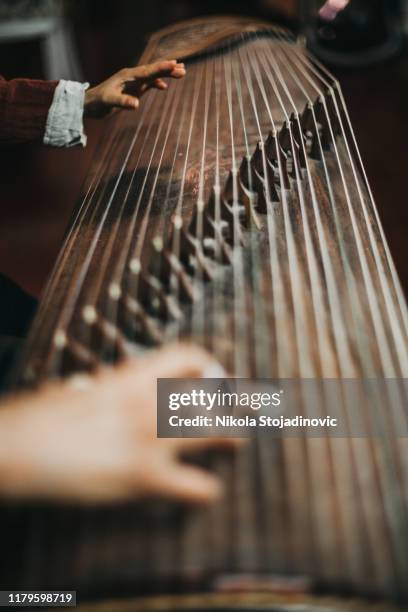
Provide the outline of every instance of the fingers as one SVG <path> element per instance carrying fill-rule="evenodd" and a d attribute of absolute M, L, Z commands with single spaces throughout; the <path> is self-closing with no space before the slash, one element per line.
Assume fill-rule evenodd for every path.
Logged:
<path fill-rule="evenodd" d="M 152 81 L 147 81 L 140 86 L 140 94 L 142 95 L 148 91 L 150 89 L 155 88 L 161 90 L 167 90 L 168 88 L 168 84 L 162 79 L 156 79 Z"/>
<path fill-rule="evenodd" d="M 320 10 L 319 14 L 321 18 L 330 21 L 334 20 L 338 13 L 344 9 L 349 3 L 349 0 L 328 0 Z"/>
<path fill-rule="evenodd" d="M 166 82 L 162 79 L 156 79 L 154 82 L 154 87 L 156 87 L 158 89 L 164 90 L 168 88 L 168 86 Z"/>
<path fill-rule="evenodd" d="M 222 487 L 220 481 L 210 473 L 198 468 L 186 465 L 173 465 L 162 472 L 161 481 L 157 485 L 157 491 L 160 491 L 161 495 L 189 503 L 198 504 L 204 504 L 212 502 L 219 498 L 222 493 Z"/>
<path fill-rule="evenodd" d="M 232 449 L 240 447 L 247 442 L 243 439 L 235 438 L 219 438 L 215 437 L 213 438 L 174 438 L 173 441 L 174 442 L 178 452 L 183 453 L 189 453 L 197 452 L 209 449 Z"/>
<path fill-rule="evenodd" d="M 119 108 L 129 110 L 136 110 L 139 106 L 139 99 L 131 95 L 119 93 L 111 93 L 105 100 L 105 104 L 110 107 L 114 108 Z"/>
<path fill-rule="evenodd" d="M 186 72 L 184 63 L 178 63 L 175 59 L 170 61 L 160 62 L 143 67 L 144 69 L 144 78 L 149 79 L 154 79 L 162 77 L 166 77 L 181 78 L 185 76 Z"/>
<path fill-rule="evenodd" d="M 175 68 L 172 71 L 169 76 L 173 78 L 182 78 L 186 75 L 186 71 L 184 63 L 180 63 L 182 64 L 177 64 Z"/>
<path fill-rule="evenodd" d="M 143 365 L 143 378 L 146 380 L 154 380 L 158 378 L 198 378 L 205 377 L 207 371 L 214 371 L 216 366 L 220 370 L 220 366 L 208 353 L 197 347 L 186 344 L 180 344 L 164 348 L 145 357 L 142 362 L 128 362 L 121 366 L 122 375 L 126 377 L 134 377 L 135 370 Z"/>
<path fill-rule="evenodd" d="M 134 68 L 125 69 L 122 72 L 125 80 L 135 80 L 139 79 L 148 80 L 157 79 L 163 77 L 181 78 L 185 76 L 186 72 L 184 63 L 178 63 L 177 60 L 171 60 L 169 61 L 164 61 L 144 66 L 138 66 Z"/>
<path fill-rule="evenodd" d="M 168 90 L 168 86 L 163 77 L 179 79 L 184 77 L 186 73 L 184 64 L 180 64 L 175 60 L 170 60 L 144 66 L 140 66 L 133 68 L 125 68 L 114 76 L 115 84 L 120 86 L 124 91 L 124 95 L 128 94 L 126 101 L 122 96 L 122 100 L 115 105 L 121 108 L 137 108 L 138 104 L 132 103 L 131 99 L 135 100 L 144 94 L 151 88 L 155 88 L 159 90 Z"/>

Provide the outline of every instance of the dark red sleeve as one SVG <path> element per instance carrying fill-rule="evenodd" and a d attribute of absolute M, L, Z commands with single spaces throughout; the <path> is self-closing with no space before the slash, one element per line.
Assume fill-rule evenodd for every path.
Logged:
<path fill-rule="evenodd" d="M 46 81 L 22 79 L 16 79 L 7 81 L 0 77 L 0 144 L 4 144 L 32 142 L 42 142 L 44 135 L 47 117 L 58 81 Z"/>

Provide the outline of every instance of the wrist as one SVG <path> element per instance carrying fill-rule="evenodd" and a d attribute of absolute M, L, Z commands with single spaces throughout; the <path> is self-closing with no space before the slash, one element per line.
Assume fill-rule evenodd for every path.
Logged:
<path fill-rule="evenodd" d="M 84 101 L 84 117 L 96 118 L 96 119 L 105 117 L 109 113 L 111 109 L 104 102 L 101 95 L 100 91 L 98 91 L 98 86 L 93 88 L 89 89 L 85 92 Z"/>
<path fill-rule="evenodd" d="M 85 92 L 84 101 L 84 116 L 88 116 L 92 114 L 92 108 L 95 104 L 96 101 L 96 97 L 93 89 L 89 89 Z"/>

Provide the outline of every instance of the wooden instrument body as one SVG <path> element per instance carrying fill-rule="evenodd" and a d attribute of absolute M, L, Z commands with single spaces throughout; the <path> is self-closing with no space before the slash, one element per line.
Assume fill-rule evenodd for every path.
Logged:
<path fill-rule="evenodd" d="M 405 303 L 368 188 L 337 84 L 282 31 L 244 19 L 218 18 L 171 27 L 153 37 L 142 58 L 146 62 L 168 56 L 191 57 L 188 77 L 178 87 L 172 84 L 166 98 L 153 91 L 142 101 L 141 115 L 117 114 L 108 121 L 100 152 L 82 194 L 76 216 L 33 327 L 24 362 L 27 378 L 37 380 L 61 373 L 59 369 L 77 369 L 68 354 L 82 352 L 83 366 L 95 364 L 103 351 L 113 352 L 109 337 L 116 332 L 107 324 L 111 323 L 142 346 L 184 337 L 205 343 L 233 374 L 244 376 L 295 377 L 323 377 L 406 376 L 406 334 L 404 329 Z M 191 227 L 199 199 L 206 206 L 214 197 L 214 185 L 218 184 L 221 198 L 233 200 L 232 168 L 238 172 L 243 158 L 251 157 L 260 142 L 292 120 L 292 133 L 284 128 L 281 167 L 298 128 L 314 130 L 313 117 L 303 111 L 312 102 L 316 126 L 333 119 L 314 140 L 308 162 L 289 173 L 275 166 L 269 216 L 256 204 L 244 220 L 244 236 L 235 238 L 230 216 L 220 213 L 230 224 L 228 245 L 222 245 L 221 263 L 231 262 L 237 239 L 243 247 L 234 264 L 237 272 L 231 276 L 231 265 L 208 265 L 191 276 L 186 290 L 194 294 L 194 284 L 200 288 L 198 300 L 185 299 L 184 284 L 171 292 L 173 309 L 162 304 L 157 324 L 147 312 L 146 304 L 164 296 L 138 280 L 138 270 L 154 277 L 155 244 L 184 257 L 183 246 L 170 245 L 174 232 L 172 228 L 176 214 L 194 238 L 196 229 Z M 92 332 L 86 322 L 95 320 L 93 308 L 97 312 L 101 334 Z M 238 198 L 248 180 L 243 169 L 238 175 Z M 256 279 L 236 268 L 247 265 L 256 270 Z M 248 338 L 234 340 L 239 328 L 247 328 Z M 133 298 L 141 300 L 142 312 L 136 317 Z M 131 352 L 135 349 L 124 343 L 113 351 Z M 260 171 L 269 153 L 256 157 Z M 217 330 L 227 330 L 225 347 L 221 342 Z M 201 280 L 209 273 L 214 280 L 202 288 Z M 128 329 L 131 318 L 138 319 L 139 329 Z M 232 301 L 241 308 L 238 323 Z M 341 346 L 340 334 L 348 335 L 345 344 Z M 317 102 L 332 87 L 323 104 Z M 174 324 L 174 312 L 184 315 Z M 232 277 L 243 286 L 232 287 Z M 238 354 L 246 348 L 255 355 Z M 324 164 L 318 147 L 324 148 Z"/>
<path fill-rule="evenodd" d="M 234 376 L 264 378 L 407 378 L 407 309 L 378 218 L 338 84 L 284 30 L 243 19 L 229 18 L 180 24 L 153 37 L 141 61 L 177 56 L 186 60 L 189 75 L 181 83 L 171 85 L 166 96 L 151 91 L 143 100 L 139 115 L 118 113 L 109 120 L 99 151 L 32 330 L 17 380 L 23 385 L 96 367 L 100 362 L 135 355 L 151 347 L 181 339 L 203 344 Z M 393 431 L 386 442 L 350 438 L 326 439 L 293 438 L 254 443 L 230 464 L 215 458 L 214 465 L 227 481 L 227 499 L 211 511 L 186 512 L 167 504 L 106 510 L 23 509 L 9 513 L 11 522 L 25 521 L 26 530 L 21 536 L 28 567 L 22 578 L 23 587 L 61 584 L 61 580 L 88 593 L 131 591 L 137 585 L 204 584 L 212 588 L 221 574 L 252 574 L 273 586 L 276 575 L 297 576 L 303 590 L 315 585 L 383 597 L 407 596 L 404 578 L 408 556 L 402 537 L 407 526 L 406 442 Z M 401 385 L 400 400 L 405 410 L 405 387 Z"/>

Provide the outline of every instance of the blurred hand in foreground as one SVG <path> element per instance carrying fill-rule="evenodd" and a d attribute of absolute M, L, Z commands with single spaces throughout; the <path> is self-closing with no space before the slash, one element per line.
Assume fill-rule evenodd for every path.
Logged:
<path fill-rule="evenodd" d="M 0 496 L 42 498 L 64 501 L 80 501 L 86 503 L 119 501 L 145 497 L 166 497 L 194 503 L 205 503 L 216 499 L 221 492 L 220 482 L 215 476 L 204 470 L 181 462 L 180 458 L 185 454 L 213 447 L 229 447 L 237 445 L 237 441 L 221 439 L 157 439 L 156 434 L 156 391 L 157 378 L 197 378 L 214 374 L 214 363 L 212 358 L 198 348 L 181 345 L 163 349 L 139 360 L 126 363 L 112 370 L 105 370 L 91 377 L 79 377 L 70 381 L 49 385 L 36 392 L 11 397 L 0 406 Z"/>

